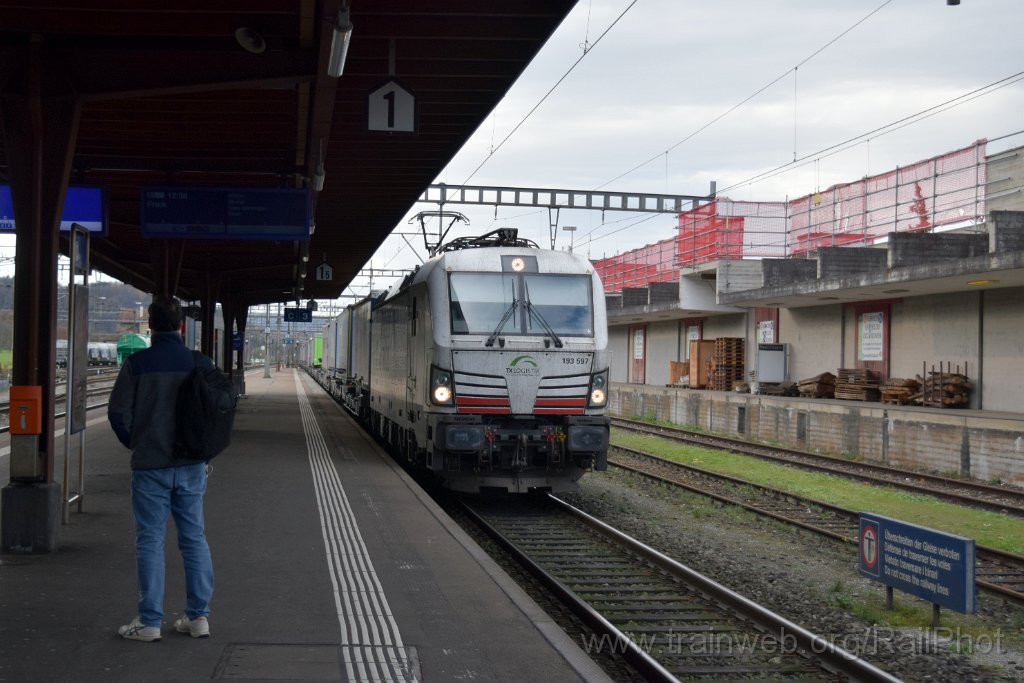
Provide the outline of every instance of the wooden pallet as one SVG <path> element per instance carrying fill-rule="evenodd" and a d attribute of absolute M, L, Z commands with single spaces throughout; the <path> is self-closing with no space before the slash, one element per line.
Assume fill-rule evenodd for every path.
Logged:
<path fill-rule="evenodd" d="M 879 400 L 880 394 L 878 387 L 863 385 L 859 385 L 845 384 L 841 385 L 837 384 L 834 396 L 835 399 L 862 401 L 876 402 Z"/>

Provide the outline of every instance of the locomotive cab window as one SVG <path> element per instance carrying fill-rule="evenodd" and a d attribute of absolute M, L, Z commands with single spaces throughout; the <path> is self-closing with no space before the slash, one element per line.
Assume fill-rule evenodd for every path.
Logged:
<path fill-rule="evenodd" d="M 589 276 L 575 276 L 530 274 L 525 276 L 525 291 L 534 309 L 540 316 L 526 316 L 527 334 L 546 334 L 543 325 L 539 324 L 541 318 L 556 333 L 561 336 L 594 336 L 593 324 L 591 280 Z"/>
<path fill-rule="evenodd" d="M 450 294 L 452 329 L 452 334 L 490 334 L 502 319 L 515 300 L 516 284 L 517 277 L 496 273 L 453 273 L 450 277 Z M 505 328 L 512 331 L 518 327 L 517 321 L 512 321 Z"/>
<path fill-rule="evenodd" d="M 452 334 L 477 334 L 490 335 L 500 328 L 500 332 L 506 335 L 522 335 L 543 336 L 549 334 L 545 326 L 559 336 L 593 337 L 593 307 L 590 276 L 542 274 L 528 272 L 520 274 L 504 273 L 451 273 L 449 281 Z"/>

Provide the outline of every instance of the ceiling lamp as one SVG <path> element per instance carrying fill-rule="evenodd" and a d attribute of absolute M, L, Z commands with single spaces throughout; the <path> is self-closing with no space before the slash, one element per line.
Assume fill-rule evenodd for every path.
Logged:
<path fill-rule="evenodd" d="M 319 155 L 314 171 L 312 186 L 312 189 L 317 192 L 322 191 L 325 183 L 325 170 L 323 160 L 323 139 L 320 140 Z"/>
<path fill-rule="evenodd" d="M 325 170 L 322 160 L 317 162 L 313 179 L 313 191 L 319 192 L 323 190 L 325 181 Z"/>
<path fill-rule="evenodd" d="M 327 72 L 329 76 L 336 78 L 341 77 L 344 67 L 347 53 L 352 34 L 353 27 L 349 17 L 348 8 L 339 10 L 338 20 L 334 28 Z"/>
<path fill-rule="evenodd" d="M 266 49 L 266 42 L 258 32 L 253 29 L 245 27 L 241 27 L 235 30 L 235 36 L 236 40 L 241 47 L 247 51 L 254 54 L 262 54 Z"/>

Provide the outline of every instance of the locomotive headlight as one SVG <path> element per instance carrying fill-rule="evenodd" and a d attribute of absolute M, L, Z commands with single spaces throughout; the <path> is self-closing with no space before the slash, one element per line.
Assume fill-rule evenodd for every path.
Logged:
<path fill-rule="evenodd" d="M 606 370 L 599 373 L 592 375 L 589 394 L 589 401 L 588 406 L 593 408 L 602 407 L 606 404 L 607 398 L 607 389 L 608 371 Z"/>
<path fill-rule="evenodd" d="M 432 365 L 431 372 L 431 399 L 435 404 L 444 405 L 452 404 L 453 398 L 452 372 L 445 370 Z"/>

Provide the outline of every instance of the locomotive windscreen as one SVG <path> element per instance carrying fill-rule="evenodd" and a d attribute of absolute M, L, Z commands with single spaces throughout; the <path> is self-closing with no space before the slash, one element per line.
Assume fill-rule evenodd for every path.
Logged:
<path fill-rule="evenodd" d="M 589 275 L 564 275 L 529 273 L 518 274 L 500 273 L 460 273 L 451 273 L 449 281 L 452 328 L 452 334 L 491 334 L 500 324 L 510 307 L 517 306 L 513 316 L 502 328 L 505 335 L 544 335 L 548 333 L 534 316 L 522 314 L 527 299 L 531 302 L 535 311 L 558 336 L 590 337 L 594 335 L 593 322 L 592 281 Z"/>

